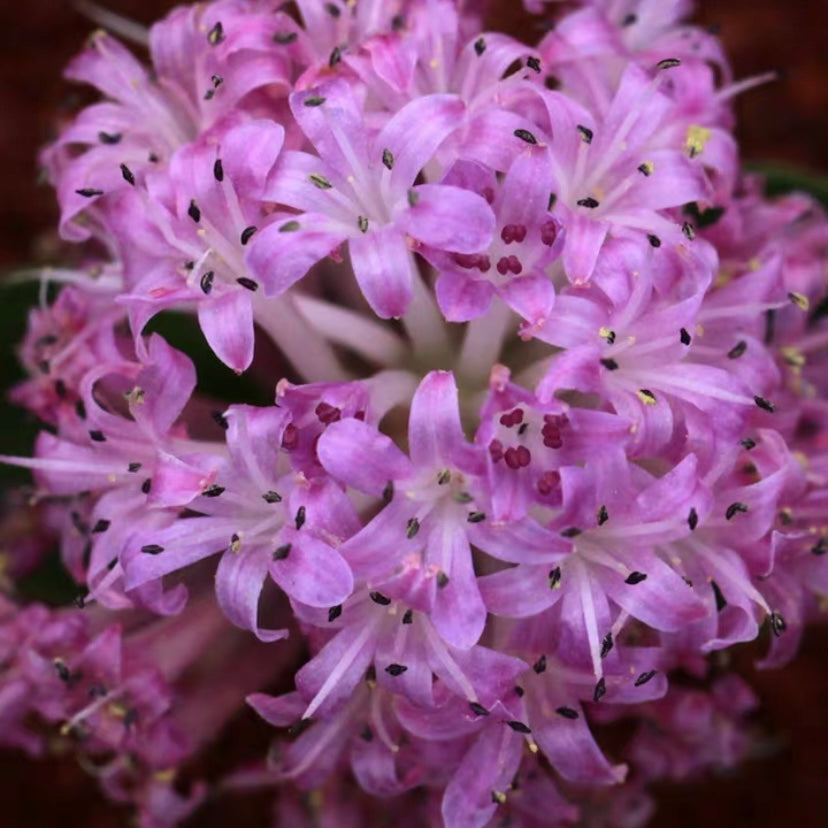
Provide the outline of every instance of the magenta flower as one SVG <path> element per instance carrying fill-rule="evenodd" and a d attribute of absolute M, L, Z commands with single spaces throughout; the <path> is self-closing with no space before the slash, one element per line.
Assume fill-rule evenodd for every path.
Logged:
<path fill-rule="evenodd" d="M 406 236 L 437 249 L 470 255 L 486 247 L 494 225 L 490 208 L 479 195 L 445 184 L 415 184 L 415 179 L 459 122 L 463 109 L 460 100 L 448 95 L 426 96 L 402 108 L 376 134 L 365 125 L 355 94 L 342 80 L 291 97 L 292 113 L 320 157 L 298 152 L 286 152 L 270 180 L 264 197 L 303 212 L 295 217 L 286 216 L 257 235 L 246 258 L 251 270 L 272 293 L 280 293 L 305 275 L 311 266 L 347 240 L 354 274 L 364 295 L 374 311 L 382 317 L 402 316 L 411 300 L 414 263 Z M 417 130 L 417 142 L 409 141 L 413 131 Z"/>
<path fill-rule="evenodd" d="M 746 720 L 756 700 L 726 664 L 728 648 L 769 633 L 759 666 L 780 665 L 794 656 L 804 627 L 828 607 L 828 325 L 825 305 L 828 222 L 821 208 L 804 194 L 767 198 L 763 179 L 740 170 L 731 99 L 771 76 L 734 80 L 715 35 L 685 22 L 688 3 L 617 0 L 523 4 L 550 24 L 537 45 L 482 28 L 486 3 L 449 0 L 300 0 L 290 9 L 275 0 L 210 0 L 173 12 L 146 32 L 147 59 L 98 32 L 66 72 L 103 96 L 71 118 L 41 159 L 58 195 L 62 238 L 88 244 L 70 266 L 20 273 L 43 284 L 19 353 L 26 375 L 10 397 L 44 423 L 31 453 L 2 454 L 0 461 L 32 471 L 33 483 L 4 499 L 0 586 L 0 743 L 36 754 L 70 745 L 113 801 L 129 803 L 143 828 L 171 828 L 225 792 L 272 788 L 274 825 L 309 826 L 639 826 L 652 812 L 649 784 L 734 763 L 754 750 Z M 32 597 L 53 544 L 76 590 L 74 607 L 47 608 Z M 234 733 L 244 702 L 281 733 L 268 754 Z M 175 323 L 189 313 L 224 371 Z M 142 30 L 97 10 L 100 19 L 140 39 Z M 215 764 L 204 755 L 227 745 L 240 751 Z M 601 725 L 624 721 L 610 739 Z"/>

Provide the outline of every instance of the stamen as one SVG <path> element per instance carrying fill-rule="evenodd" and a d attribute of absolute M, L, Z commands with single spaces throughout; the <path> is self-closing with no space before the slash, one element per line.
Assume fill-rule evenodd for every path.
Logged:
<path fill-rule="evenodd" d="M 559 715 L 570 720 L 575 720 L 579 718 L 579 715 L 577 711 L 569 707 L 565 706 L 560 706 L 554 711 Z"/>

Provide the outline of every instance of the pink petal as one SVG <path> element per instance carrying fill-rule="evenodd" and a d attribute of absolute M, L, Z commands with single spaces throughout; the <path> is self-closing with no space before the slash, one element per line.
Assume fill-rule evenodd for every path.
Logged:
<path fill-rule="evenodd" d="M 462 253 L 473 253 L 488 247 L 495 225 L 494 213 L 484 198 L 472 192 L 448 185 L 424 184 L 413 188 L 417 203 L 400 211 L 396 216 L 396 224 L 413 237 L 436 249 Z"/>
<path fill-rule="evenodd" d="M 208 343 L 218 358 L 237 373 L 241 373 L 248 368 L 253 359 L 254 339 L 252 305 L 249 296 L 240 288 L 198 303 L 198 318 L 203 333 Z"/>

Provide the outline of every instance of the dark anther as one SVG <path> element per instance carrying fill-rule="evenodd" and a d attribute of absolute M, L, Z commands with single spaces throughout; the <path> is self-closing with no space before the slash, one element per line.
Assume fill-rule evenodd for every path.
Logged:
<path fill-rule="evenodd" d="M 714 595 L 716 611 L 721 612 L 727 605 L 727 601 L 719 586 L 715 580 L 711 580 L 710 584 Z"/>
<path fill-rule="evenodd" d="M 67 396 L 68 390 L 65 383 L 63 379 L 56 379 L 54 385 L 55 392 L 57 396 L 63 399 Z"/>
<path fill-rule="evenodd" d="M 828 540 L 825 536 L 821 536 L 815 545 L 811 547 L 810 552 L 817 556 L 821 556 L 828 552 Z"/>
<path fill-rule="evenodd" d="M 284 543 L 280 546 L 277 546 L 273 551 L 273 561 L 283 561 L 290 553 L 290 543 Z M 329 621 L 333 619 L 328 618 Z"/>
<path fill-rule="evenodd" d="M 727 352 L 728 359 L 736 359 L 743 355 L 747 348 L 747 344 L 745 340 L 741 340 Z"/>
<path fill-rule="evenodd" d="M 129 168 L 125 163 L 121 163 L 120 168 L 123 179 L 129 184 L 133 186 L 135 185 L 135 178 L 132 172 Z"/>
<path fill-rule="evenodd" d="M 525 694 L 525 690 L 520 685 L 516 685 L 513 689 L 518 698 L 522 698 Z"/>
<path fill-rule="evenodd" d="M 688 222 L 684 222 L 681 229 L 686 238 L 691 241 L 695 239 L 695 229 L 693 225 Z"/>
<path fill-rule="evenodd" d="M 84 402 L 79 398 L 75 403 L 75 411 L 77 415 L 81 420 L 86 419 L 87 414 Z"/>
<path fill-rule="evenodd" d="M 274 490 L 269 490 L 263 494 L 262 497 L 265 502 L 269 504 L 277 503 L 282 501 L 282 498 L 280 494 Z"/>
<path fill-rule="evenodd" d="M 342 613 L 342 604 L 330 607 L 328 611 L 328 623 L 332 622 L 338 618 Z"/>
<path fill-rule="evenodd" d="M 308 178 L 317 188 L 325 190 L 333 188 L 333 186 L 330 180 L 325 176 L 320 173 L 309 173 Z"/>
<path fill-rule="evenodd" d="M 518 733 L 527 734 L 531 733 L 531 729 L 527 725 L 522 722 L 518 720 L 510 720 L 505 722 L 511 729 Z"/>
<path fill-rule="evenodd" d="M 774 337 L 775 331 L 776 309 L 770 309 L 765 312 L 765 321 L 763 342 L 767 345 L 771 343 Z"/>
<path fill-rule="evenodd" d="M 59 658 L 56 658 L 52 661 L 59 678 L 63 681 L 67 683 L 71 680 L 71 673 L 63 660 Z"/>
<path fill-rule="evenodd" d="M 212 290 L 214 278 L 214 271 L 208 270 L 200 277 L 200 287 L 204 294 L 208 295 Z"/>
<path fill-rule="evenodd" d="M 294 42 L 298 36 L 296 32 L 278 32 L 273 35 L 273 41 L 281 45 L 286 45 Z"/>
<path fill-rule="evenodd" d="M 691 531 L 695 530 L 698 524 L 698 515 L 696 509 L 692 506 L 688 515 L 687 522 L 689 527 Z"/>
<path fill-rule="evenodd" d="M 568 527 L 560 532 L 561 536 L 567 538 L 573 538 L 579 536 L 582 532 L 581 528 L 575 527 Z"/>
<path fill-rule="evenodd" d="M 647 579 L 647 574 L 637 571 L 632 571 L 625 580 L 625 583 L 629 585 L 635 585 L 640 583 Z"/>
<path fill-rule="evenodd" d="M 489 715 L 489 711 L 483 706 L 477 702 L 470 702 L 469 706 L 473 713 L 478 716 L 485 716 Z"/>
<path fill-rule="evenodd" d="M 531 132 L 523 128 L 519 128 L 514 131 L 514 135 L 525 142 L 534 145 L 538 143 L 536 138 Z"/>
<path fill-rule="evenodd" d="M 147 554 L 155 555 L 160 553 L 164 551 L 164 547 L 160 545 L 156 544 L 146 544 L 141 547 L 141 552 Z"/>
<path fill-rule="evenodd" d="M 223 77 L 216 74 L 211 74 L 211 82 L 214 88 L 218 88 L 223 82 Z"/>
<path fill-rule="evenodd" d="M 389 503 L 393 500 L 394 494 L 394 484 L 392 480 L 389 480 L 384 487 L 382 493 L 382 498 L 385 503 Z"/>
<path fill-rule="evenodd" d="M 258 283 L 254 280 L 248 277 L 238 277 L 236 280 L 237 283 L 248 290 L 252 291 L 256 291 L 258 288 Z"/>
<path fill-rule="evenodd" d="M 92 533 L 101 533 L 106 531 L 111 525 L 111 521 L 106 519 L 98 519 L 94 525 L 91 530 Z"/>
<path fill-rule="evenodd" d="M 652 162 L 643 162 L 636 168 L 640 173 L 646 177 L 651 176 L 654 168 Z"/>
<path fill-rule="evenodd" d="M 542 654 L 533 665 L 533 669 L 536 674 L 541 674 L 546 671 L 547 665 L 547 658 L 545 654 Z"/>
<path fill-rule="evenodd" d="M 660 60 L 656 65 L 660 69 L 667 69 L 677 67 L 681 65 L 681 60 L 674 58 L 668 58 Z"/>
<path fill-rule="evenodd" d="M 449 580 L 449 576 L 444 572 L 441 571 L 437 573 L 437 589 L 445 589 L 448 585 Z"/>
<path fill-rule="evenodd" d="M 554 711 L 559 715 L 570 720 L 575 720 L 579 718 L 579 715 L 577 711 L 569 707 L 565 706 L 560 706 Z"/>
<path fill-rule="evenodd" d="M 769 617 L 770 626 L 774 635 L 778 637 L 787 629 L 787 625 L 782 616 L 777 611 L 772 611 Z"/>
<path fill-rule="evenodd" d="M 99 430 L 90 430 L 89 435 L 92 440 L 96 442 L 102 442 L 106 441 L 105 435 Z"/>
<path fill-rule="evenodd" d="M 336 18 L 340 18 L 341 11 L 338 6 L 331 2 L 327 2 L 323 4 L 326 11 L 331 17 Z"/>
<path fill-rule="evenodd" d="M 592 209 L 599 207 L 600 202 L 594 198 L 590 196 L 579 200 L 576 202 L 578 206 L 580 206 Z"/>
<path fill-rule="evenodd" d="M 368 231 L 369 225 L 369 219 L 365 216 L 359 215 L 357 219 L 357 224 L 360 232 L 365 233 Z"/>
<path fill-rule="evenodd" d="M 618 370 L 618 363 L 614 359 L 610 358 L 601 358 L 600 361 L 601 365 L 610 371 Z"/>
<path fill-rule="evenodd" d="M 219 20 L 210 30 L 207 35 L 207 40 L 209 44 L 214 46 L 223 41 L 225 36 L 222 23 Z"/>
<path fill-rule="evenodd" d="M 600 654 L 600 658 L 605 658 L 613 648 L 613 637 L 611 631 L 606 633 L 606 634 L 602 640 Z"/>
<path fill-rule="evenodd" d="M 474 42 L 474 50 L 477 56 L 481 56 L 485 52 L 486 46 L 485 40 L 482 36 Z"/>
<path fill-rule="evenodd" d="M 683 326 L 680 330 L 680 340 L 683 345 L 689 346 L 691 342 L 691 337 L 689 333 Z"/>
<path fill-rule="evenodd" d="M 385 670 L 390 676 L 396 677 L 402 674 L 407 671 L 407 667 L 400 664 L 394 663 L 387 666 Z"/>
<path fill-rule="evenodd" d="M 122 137 L 122 133 L 109 133 L 102 131 L 98 133 L 98 138 L 101 143 L 111 145 L 117 144 L 121 141 Z"/>
<path fill-rule="evenodd" d="M 657 671 L 655 670 L 651 670 L 643 673 L 638 676 L 634 682 L 634 686 L 637 687 L 644 685 L 648 682 L 656 675 Z"/>
<path fill-rule="evenodd" d="M 222 428 L 226 430 L 230 426 L 226 418 L 222 412 L 217 410 L 212 410 L 211 415 L 212 419 Z"/>
<path fill-rule="evenodd" d="M 756 441 L 751 438 L 745 438 L 740 440 L 740 444 L 747 450 L 751 450 L 757 445 Z"/>
<path fill-rule="evenodd" d="M 647 234 L 647 238 L 650 244 L 654 248 L 658 248 L 661 246 L 661 242 L 660 238 L 652 234 Z"/>
<path fill-rule="evenodd" d="M 413 623 L 413 610 L 409 608 L 403 615 L 402 619 L 402 623 L 407 625 Z"/>
<path fill-rule="evenodd" d="M 550 193 L 547 204 L 547 211 L 551 211 L 554 207 L 557 200 L 557 196 L 555 192 Z"/>
<path fill-rule="evenodd" d="M 388 148 L 384 148 L 382 152 L 382 163 L 387 169 L 392 170 L 394 165 L 394 157 L 392 153 Z"/>
<path fill-rule="evenodd" d="M 373 739 L 373 733 L 369 725 L 365 724 L 362 728 L 360 732 L 360 738 L 367 742 L 371 742 Z"/>
<path fill-rule="evenodd" d="M 220 496 L 225 490 L 225 488 L 217 484 L 213 484 L 203 490 L 201 494 L 206 497 L 211 498 Z"/>
<path fill-rule="evenodd" d="M 366 670 L 365 677 L 365 681 L 370 684 L 376 681 L 376 670 L 375 665 L 371 664 Z"/>
<path fill-rule="evenodd" d="M 287 733 L 292 736 L 298 735 L 305 731 L 310 725 L 312 721 L 310 718 L 303 718 L 290 725 L 287 729 Z"/>
<path fill-rule="evenodd" d="M 607 522 L 609 518 L 607 507 L 605 505 L 601 505 L 597 512 L 597 524 L 600 526 Z"/>
<path fill-rule="evenodd" d="M 300 530 L 304 524 L 306 520 L 306 507 L 303 505 L 298 508 L 296 513 L 295 520 L 295 526 L 297 530 Z"/>
<path fill-rule="evenodd" d="M 605 695 L 606 691 L 606 686 L 605 681 L 603 677 L 601 677 L 595 686 L 593 694 L 593 701 L 597 703 Z"/>
<path fill-rule="evenodd" d="M 748 506 L 741 502 L 734 502 L 727 507 L 725 514 L 726 520 L 730 520 L 738 513 L 744 513 L 748 511 Z"/>
<path fill-rule="evenodd" d="M 141 491 L 145 494 L 149 494 L 151 490 L 151 486 L 152 482 L 151 478 L 146 478 L 141 485 Z"/>
<path fill-rule="evenodd" d="M 420 527 L 420 521 L 415 517 L 413 517 L 407 521 L 406 528 L 406 537 L 410 539 L 414 538 L 419 531 Z"/>
<path fill-rule="evenodd" d="M 251 225 L 245 228 L 240 235 L 240 241 L 242 246 L 246 245 L 257 230 L 256 226 Z"/>
<path fill-rule="evenodd" d="M 90 198 L 104 194 L 102 190 L 94 188 L 81 188 L 74 191 L 79 195 L 86 198 Z"/>
<path fill-rule="evenodd" d="M 217 182 L 222 182 L 224 177 L 223 165 L 221 159 L 216 159 L 213 166 L 213 173 L 215 178 Z"/>
<path fill-rule="evenodd" d="M 755 404 L 761 409 L 767 412 L 772 413 L 775 411 L 775 407 L 771 402 L 764 398 L 760 396 L 756 395 L 754 399 Z"/>
<path fill-rule="evenodd" d="M 201 217 L 201 212 L 196 203 L 194 199 L 190 201 L 187 212 L 190 218 L 195 222 L 199 222 Z"/>
<path fill-rule="evenodd" d="M 382 593 L 378 591 L 373 591 L 368 594 L 372 601 L 382 606 L 386 606 L 391 604 L 391 599 Z"/>
<path fill-rule="evenodd" d="M 338 46 L 334 47 L 330 54 L 328 62 L 330 68 L 335 67 L 341 60 L 341 56 L 342 52 L 341 48 Z"/>
<path fill-rule="evenodd" d="M 532 69 L 536 73 L 540 74 L 541 70 L 541 64 L 539 59 L 535 56 L 531 56 L 526 59 L 526 64 L 528 68 Z"/>
<path fill-rule="evenodd" d="M 414 207 L 416 206 L 419 200 L 419 195 L 415 189 L 409 188 L 407 192 L 407 199 L 409 206 Z"/>
<path fill-rule="evenodd" d="M 478 523 L 484 521 L 486 517 L 485 513 L 478 511 L 473 511 L 468 514 L 467 518 L 467 522 L 472 523 Z"/>
<path fill-rule="evenodd" d="M 627 27 L 633 25 L 637 22 L 638 18 L 635 13 L 629 13 L 622 19 L 621 24 L 623 27 Z"/>
<path fill-rule="evenodd" d="M 580 136 L 585 143 L 589 144 L 592 142 L 594 135 L 593 131 L 587 127 L 582 125 L 577 125 L 576 128 L 580 135 Z"/>
<path fill-rule="evenodd" d="M 693 219 L 696 227 L 702 228 L 710 226 L 714 224 L 720 219 L 724 212 L 724 207 L 714 206 L 701 210 L 696 202 L 690 202 L 683 209 L 684 213 Z"/>
<path fill-rule="evenodd" d="M 304 105 L 307 107 L 317 107 L 322 105 L 326 101 L 325 97 L 317 95 L 308 95 L 304 100 Z"/>
<path fill-rule="evenodd" d="M 548 577 L 549 581 L 549 587 L 553 589 L 559 585 L 561 581 L 561 571 L 560 567 L 555 567 L 549 571 Z"/>

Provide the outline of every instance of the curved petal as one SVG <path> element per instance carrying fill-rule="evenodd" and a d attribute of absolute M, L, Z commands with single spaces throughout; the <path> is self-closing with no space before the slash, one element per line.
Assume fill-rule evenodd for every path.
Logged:
<path fill-rule="evenodd" d="M 355 419 L 346 419 L 330 425 L 321 436 L 317 444 L 317 454 L 325 470 L 338 480 L 361 491 L 380 496 L 388 482 L 408 476 L 412 470 L 409 460 L 390 438 L 382 434 L 366 423 Z"/>
<path fill-rule="evenodd" d="M 253 319 L 251 300 L 243 289 L 229 291 L 220 296 L 198 303 L 198 317 L 200 326 L 209 345 L 220 360 L 237 373 L 241 373 L 248 368 L 253 358 L 254 342 Z"/>
<path fill-rule="evenodd" d="M 284 216 L 255 233 L 250 242 L 245 257 L 245 262 L 252 276 L 263 285 L 267 296 L 279 295 L 297 281 L 306 275 L 312 266 L 329 254 L 346 239 L 347 234 L 340 224 L 319 213 L 305 213 L 294 217 Z"/>
<path fill-rule="evenodd" d="M 412 273 L 413 263 L 403 233 L 396 226 L 389 224 L 351 238 L 349 248 L 354 274 L 366 299 L 373 310 L 382 318 L 399 318 L 405 313 L 412 296 Z"/>
<path fill-rule="evenodd" d="M 258 604 L 267 573 L 270 556 L 267 550 L 259 546 L 243 548 L 238 552 L 228 551 L 221 558 L 216 574 L 216 595 L 218 604 L 228 619 L 241 628 L 253 631 L 260 640 L 268 642 L 287 637 L 288 630 L 263 630 L 258 625 Z"/>
<path fill-rule="evenodd" d="M 340 553 L 327 544 L 307 533 L 283 530 L 280 537 L 280 544 L 290 543 L 289 551 L 284 558 L 266 561 L 266 566 L 274 580 L 293 599 L 313 607 L 332 607 L 340 604 L 348 598 L 353 589 L 353 578 L 350 568 Z"/>
<path fill-rule="evenodd" d="M 435 184 L 423 184 L 412 189 L 417 198 L 408 198 L 405 203 L 416 201 L 413 205 L 407 206 L 395 216 L 396 224 L 416 239 L 436 249 L 462 253 L 473 253 L 485 249 L 490 244 L 495 225 L 495 217 L 491 208 L 483 197 L 473 192 L 449 185 Z"/>

